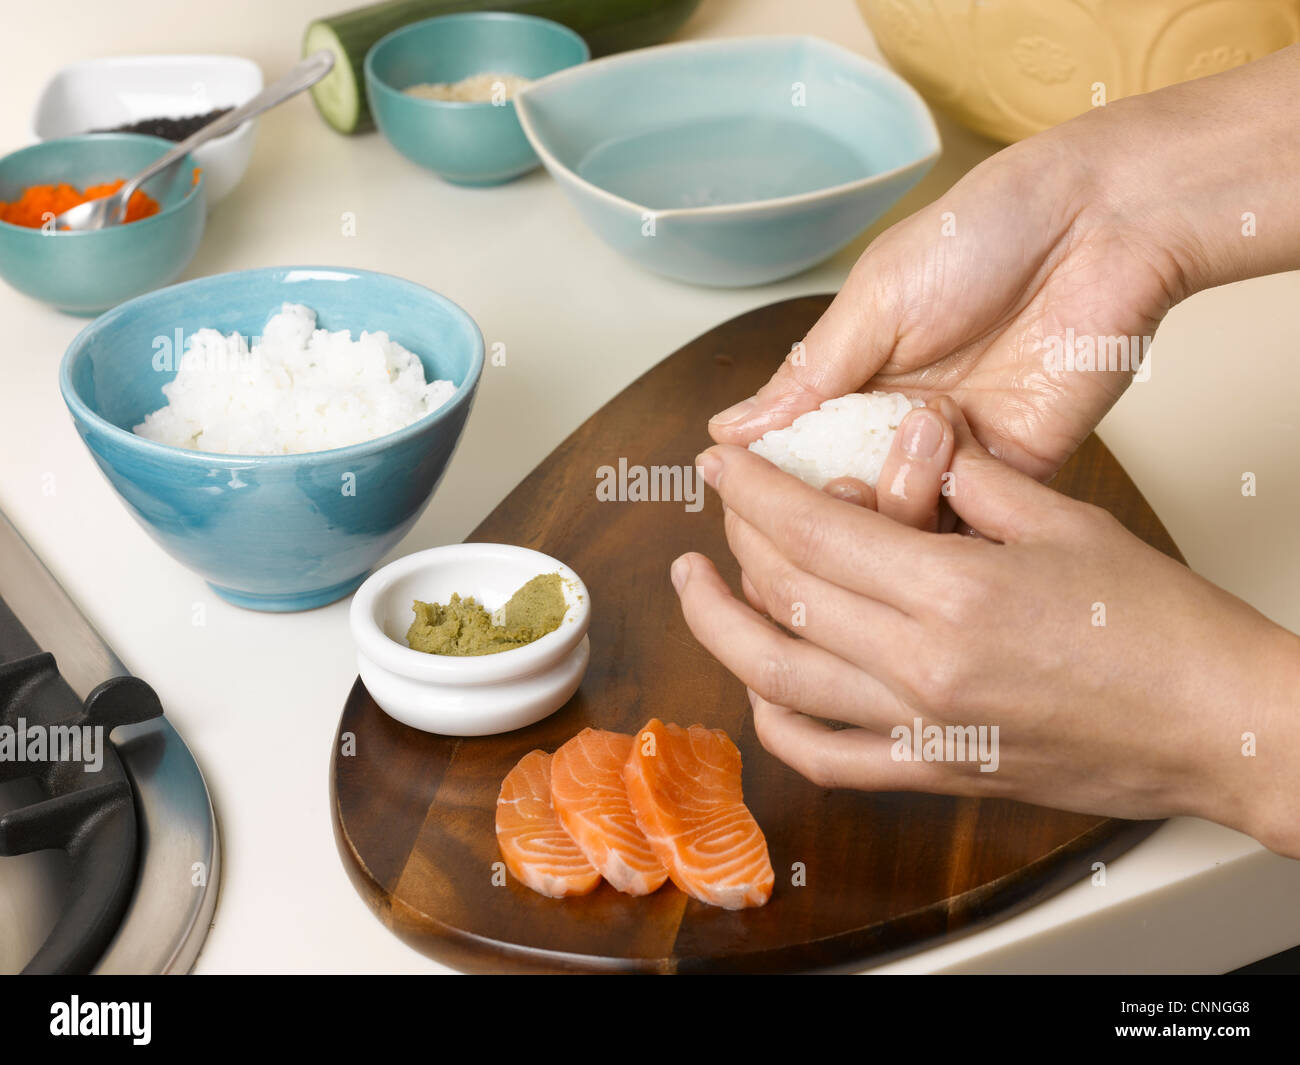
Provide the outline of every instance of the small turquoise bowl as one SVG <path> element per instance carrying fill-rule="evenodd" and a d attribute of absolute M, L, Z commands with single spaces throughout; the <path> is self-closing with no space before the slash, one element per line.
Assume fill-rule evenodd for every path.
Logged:
<path fill-rule="evenodd" d="M 465 426 L 484 362 L 483 338 L 471 317 L 448 299 L 412 282 L 383 274 L 331 267 L 286 267 L 249 270 L 206 277 L 158 290 L 117 307 L 90 323 L 73 341 L 60 367 L 60 389 L 77 429 L 99 468 L 146 531 L 173 557 L 208 581 L 219 596 L 237 605 L 264 611 L 295 611 L 320 606 L 350 594 L 419 518 L 443 475 Z M 132 428 L 165 402 L 161 387 L 175 376 L 176 361 L 185 340 L 203 326 L 254 337 L 283 302 L 304 304 L 317 312 L 319 328 L 382 331 L 421 357 L 428 379 L 450 379 L 458 388 L 446 405 L 399 431 L 353 446 L 302 454 L 261 456 L 209 454 L 160 444 L 133 434 Z"/>
<path fill-rule="evenodd" d="M 545 165 L 587 224 L 608 244 L 646 268 L 692 284 L 742 287 L 769 282 L 800 272 L 839 250 L 878 218 L 921 178 L 941 152 L 938 131 L 923 100 L 904 80 L 884 66 L 814 37 L 742 37 L 664 45 L 607 57 L 555 75 L 519 94 L 515 105 L 523 128 Z"/>
<path fill-rule="evenodd" d="M 67 313 L 91 315 L 169 282 L 181 273 L 197 250 L 205 223 L 204 195 L 193 177 L 195 163 L 189 155 L 180 163 L 145 183 L 143 190 L 160 203 L 158 214 L 127 224 L 89 232 L 47 231 L 0 222 L 0 277 L 21 292 Z M 80 188 L 131 177 L 175 145 L 159 138 L 134 134 L 93 134 L 54 139 L 19 150 L 0 159 L 0 201 L 14 202 L 28 186 L 64 182 Z"/>
<path fill-rule="evenodd" d="M 531 16 L 499 12 L 467 13 L 436 17 L 408 25 L 385 36 L 370 49 L 363 66 L 370 109 L 381 132 L 401 154 L 455 184 L 481 186 L 505 183 L 537 167 L 540 162 L 520 127 L 513 103 L 436 101 L 409 96 L 403 90 L 420 83 L 453 83 L 475 74 L 511 74 L 534 80 L 589 60 L 589 47 L 577 33 L 553 21 Z"/>

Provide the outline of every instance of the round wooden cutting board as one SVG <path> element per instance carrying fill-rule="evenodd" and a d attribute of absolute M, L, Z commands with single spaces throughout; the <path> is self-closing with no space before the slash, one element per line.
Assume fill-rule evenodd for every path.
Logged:
<path fill-rule="evenodd" d="M 712 330 L 673 354 L 597 412 L 524 480 L 469 537 L 532 547 L 566 561 L 583 577 L 592 598 L 591 664 L 578 694 L 560 712 L 529 728 L 492 738 L 456 739 L 421 733 L 387 718 L 358 680 L 342 714 L 330 776 L 336 835 L 350 877 L 383 922 L 414 946 L 452 967 L 469 971 L 769 971 L 861 968 L 1006 917 L 1090 874 L 1093 861 L 1110 861 L 1153 831 L 1157 823 L 1112 820 L 1005 801 L 825 790 L 806 781 L 763 750 L 755 735 L 743 686 L 698 645 L 682 620 L 668 576 L 669 562 L 688 548 L 706 552 L 736 588 L 739 574 L 724 541 L 720 504 L 710 491 L 696 513 L 680 502 L 599 502 L 596 471 L 603 466 L 690 465 L 707 440 L 707 417 L 758 388 L 826 307 L 828 296 L 789 300 L 747 313 Z M 519 758 L 536 747 L 551 751 L 586 726 L 634 733 L 650 718 L 726 729 L 743 752 L 745 798 L 768 839 L 777 885 L 763 908 L 729 913 L 688 899 L 670 884 L 648 898 L 626 898 L 605 884 L 588 897 L 552 901 L 497 873 L 493 810 L 502 779 Z M 1148 543 L 1177 558 L 1176 546 L 1112 455 L 1092 436 L 1054 482 L 1062 492 L 1105 506 Z"/>

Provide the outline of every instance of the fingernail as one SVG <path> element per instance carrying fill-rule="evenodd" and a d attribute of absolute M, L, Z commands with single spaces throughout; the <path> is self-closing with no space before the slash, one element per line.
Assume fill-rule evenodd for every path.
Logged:
<path fill-rule="evenodd" d="M 936 455 L 942 442 L 944 433 L 943 424 L 936 415 L 925 408 L 919 408 L 908 414 L 903 431 L 903 449 L 908 456 L 918 459 L 929 459 Z"/>
<path fill-rule="evenodd" d="M 852 504 L 856 506 L 867 506 L 869 502 L 867 492 L 867 487 L 864 483 L 848 478 L 839 478 L 827 483 L 824 487 L 825 492 L 835 498 Z"/>
<path fill-rule="evenodd" d="M 940 415 L 956 428 L 964 422 L 964 417 L 958 404 L 949 396 L 943 395 L 928 402 L 927 406 L 931 409 L 937 410 Z"/>
<path fill-rule="evenodd" d="M 701 471 L 701 475 L 707 484 L 716 490 L 716 484 L 722 461 L 711 451 L 706 451 L 696 457 L 695 464 Z"/>
<path fill-rule="evenodd" d="M 675 589 L 680 593 L 689 575 L 690 563 L 686 556 L 679 556 L 672 564 L 670 568 L 670 578 Z"/>
<path fill-rule="evenodd" d="M 709 424 L 724 426 L 730 425 L 743 420 L 757 408 L 757 402 L 755 398 L 749 398 L 730 407 L 716 414 L 709 420 Z"/>

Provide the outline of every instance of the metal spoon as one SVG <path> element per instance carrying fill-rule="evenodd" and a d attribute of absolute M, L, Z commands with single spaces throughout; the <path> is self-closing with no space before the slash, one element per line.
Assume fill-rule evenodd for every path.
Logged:
<path fill-rule="evenodd" d="M 151 163 L 112 195 L 88 201 L 57 215 L 54 220 L 55 229 L 77 231 L 96 230 L 122 223 L 130 199 L 139 186 L 163 170 L 174 165 L 195 148 L 234 129 L 245 121 L 279 104 L 320 81 L 334 66 L 334 54 L 328 51 L 319 51 L 299 62 L 286 75 L 267 87 L 247 102 L 204 126 Z"/>

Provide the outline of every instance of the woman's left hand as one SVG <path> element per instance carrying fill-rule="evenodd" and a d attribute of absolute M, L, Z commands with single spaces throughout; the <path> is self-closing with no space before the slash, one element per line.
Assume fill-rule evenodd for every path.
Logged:
<path fill-rule="evenodd" d="M 937 407 L 956 435 L 948 504 L 980 537 L 922 531 L 817 492 L 739 446 L 712 447 L 696 461 L 726 507 L 726 534 L 743 573 L 748 606 L 733 596 L 709 560 L 693 553 L 676 560 L 671 573 L 687 622 L 699 640 L 749 688 L 758 736 L 767 749 L 821 786 L 1005 797 L 1084 812 L 1132 818 L 1195 814 L 1244 830 L 1278 852 L 1300 855 L 1300 639 L 1136 538 L 1105 511 L 1061 495 L 994 459 L 977 443 L 956 405 L 944 397 Z M 950 737 L 996 736 L 995 759 L 916 760 L 931 725 Z"/>

